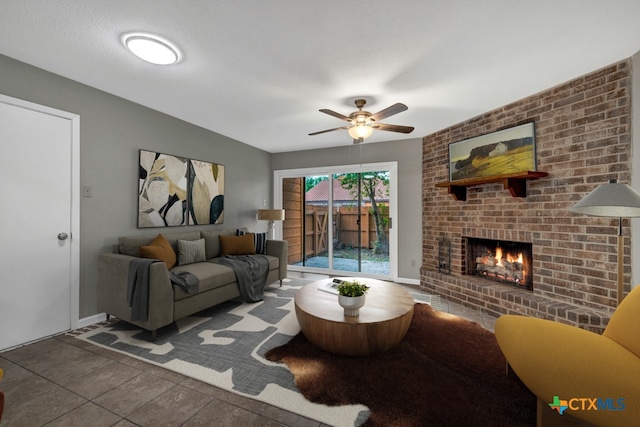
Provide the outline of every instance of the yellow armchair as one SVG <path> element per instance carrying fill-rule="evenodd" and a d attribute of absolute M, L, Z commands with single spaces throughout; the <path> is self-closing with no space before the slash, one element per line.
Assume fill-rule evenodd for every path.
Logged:
<path fill-rule="evenodd" d="M 515 373 L 538 398 L 563 415 L 568 415 L 599 426 L 631 426 L 640 424 L 640 285 L 632 290 L 615 311 L 602 335 L 553 321 L 516 315 L 506 315 L 499 318 L 495 325 L 495 334 L 499 345 L 508 363 Z"/>

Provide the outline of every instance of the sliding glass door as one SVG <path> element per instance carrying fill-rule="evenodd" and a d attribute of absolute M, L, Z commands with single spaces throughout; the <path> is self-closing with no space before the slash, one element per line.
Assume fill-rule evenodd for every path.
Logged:
<path fill-rule="evenodd" d="M 317 268 L 327 269 L 331 268 L 331 256 L 330 252 L 333 247 L 329 244 L 331 237 L 329 226 L 330 217 L 328 200 L 330 196 L 330 176 L 326 175 L 312 175 L 303 177 L 304 187 L 304 191 L 301 197 L 303 201 L 303 226 L 304 232 L 302 236 L 304 251 L 304 255 L 300 261 L 293 265 L 299 265 Z"/>
<path fill-rule="evenodd" d="M 275 204 L 281 203 L 286 212 L 286 218 L 282 226 L 282 238 L 289 242 L 289 268 L 293 271 L 321 272 L 336 275 L 353 275 L 386 278 L 394 278 L 397 273 L 395 258 L 395 234 L 391 224 L 395 193 L 395 163 L 334 168 L 326 173 L 319 173 L 320 169 L 293 171 L 276 171 L 276 188 L 280 189 Z M 376 166 L 371 169 L 364 166 Z"/>
<path fill-rule="evenodd" d="M 390 274 L 389 261 L 389 209 L 389 171 L 369 171 L 365 172 L 333 174 L 334 185 L 333 204 L 334 220 L 336 232 L 333 257 L 335 270 L 367 273 L 386 276 Z"/>

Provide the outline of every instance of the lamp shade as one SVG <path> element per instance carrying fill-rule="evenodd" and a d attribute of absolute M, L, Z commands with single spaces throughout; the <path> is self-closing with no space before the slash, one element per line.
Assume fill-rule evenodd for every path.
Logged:
<path fill-rule="evenodd" d="M 626 184 L 617 183 L 617 180 L 613 179 L 608 183 L 599 185 L 571 208 L 569 210 L 574 213 L 582 214 L 591 216 L 614 217 L 640 217 L 640 194 L 635 190 Z"/>
<path fill-rule="evenodd" d="M 258 209 L 258 220 L 279 221 L 283 221 L 285 218 L 285 209 Z"/>

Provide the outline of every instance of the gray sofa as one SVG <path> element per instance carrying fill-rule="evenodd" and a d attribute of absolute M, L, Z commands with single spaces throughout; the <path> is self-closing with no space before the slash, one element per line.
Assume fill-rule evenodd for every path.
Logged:
<path fill-rule="evenodd" d="M 198 293 L 187 293 L 180 287 L 171 283 L 167 265 L 163 262 L 154 262 L 149 267 L 148 319 L 144 320 L 132 320 L 127 297 L 129 262 L 139 255 L 139 247 L 147 245 L 155 238 L 157 234 L 145 236 L 121 236 L 113 249 L 113 253 L 104 253 L 99 256 L 98 266 L 97 301 L 99 311 L 128 322 L 150 331 L 154 340 L 157 329 L 170 324 L 175 321 L 228 300 L 241 296 L 235 274 L 232 269 L 217 262 L 221 254 L 220 235 L 231 236 L 237 235 L 235 230 L 198 231 L 174 233 L 162 233 L 167 239 L 177 253 L 178 240 L 198 240 L 204 237 L 207 262 L 198 262 L 186 265 L 177 265 L 170 270 L 174 273 L 185 271 L 195 275 L 199 281 Z M 267 278 L 267 285 L 279 280 L 281 285 L 287 274 L 287 242 L 280 240 L 267 240 L 266 254 L 269 261 L 269 270 Z"/>

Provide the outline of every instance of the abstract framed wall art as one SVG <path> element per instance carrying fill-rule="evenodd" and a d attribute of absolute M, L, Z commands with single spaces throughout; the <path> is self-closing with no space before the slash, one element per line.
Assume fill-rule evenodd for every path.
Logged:
<path fill-rule="evenodd" d="M 188 203 L 187 196 L 189 159 L 140 149 L 139 159 L 138 210 L 138 228 L 180 226 L 187 225 L 187 215 Z"/>
<path fill-rule="evenodd" d="M 535 127 L 534 122 L 524 124 L 499 131 L 449 144 L 449 161 L 450 181 L 456 181 L 476 178 L 489 177 L 531 171 L 536 171 L 535 134 Z"/>
<path fill-rule="evenodd" d="M 216 224 L 222 224 L 224 220 L 224 166 L 219 164 L 196 160 L 189 160 L 189 176 L 188 185 L 189 211 L 189 225 Z"/>

